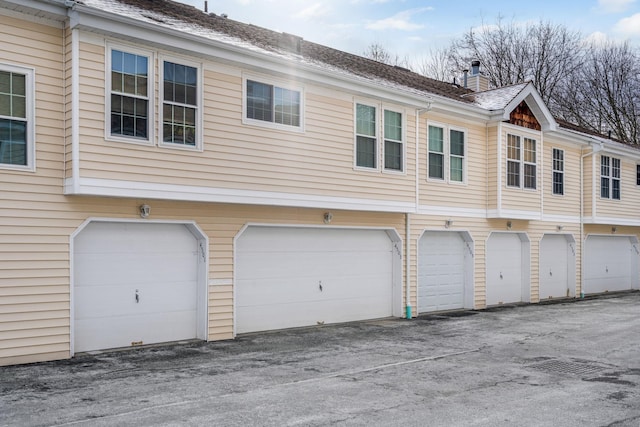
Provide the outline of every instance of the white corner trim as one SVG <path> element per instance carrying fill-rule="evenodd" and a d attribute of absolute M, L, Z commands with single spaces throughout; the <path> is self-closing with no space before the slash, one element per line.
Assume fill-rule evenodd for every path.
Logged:
<path fill-rule="evenodd" d="M 81 178 L 77 180 L 69 178 L 65 181 L 65 195 L 76 195 L 115 197 L 204 202 L 230 203 L 256 205 L 287 206 L 311 208 L 374 211 L 380 212 L 409 213 L 415 212 L 415 204 L 411 202 L 328 196 L 292 193 L 208 187 L 150 183 L 146 182 L 101 179 L 95 178 Z"/>

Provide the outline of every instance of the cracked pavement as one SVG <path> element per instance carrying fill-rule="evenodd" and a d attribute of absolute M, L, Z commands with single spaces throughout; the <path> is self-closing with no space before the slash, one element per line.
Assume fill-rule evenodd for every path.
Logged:
<path fill-rule="evenodd" d="M 640 292 L 631 292 L 549 304 L 540 304 L 424 316 L 410 320 L 388 319 L 239 336 L 236 340 L 219 342 L 192 342 L 81 355 L 69 360 L 0 368 L 0 426 L 51 426 L 70 425 L 105 426 L 207 425 L 226 426 L 594 426 L 640 427 Z"/>

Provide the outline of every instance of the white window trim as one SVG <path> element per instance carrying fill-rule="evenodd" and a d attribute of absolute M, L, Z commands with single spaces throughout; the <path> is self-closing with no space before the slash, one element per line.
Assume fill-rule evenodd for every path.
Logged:
<path fill-rule="evenodd" d="M 551 174 L 551 194 L 556 197 L 565 197 L 566 187 L 566 154 L 564 149 L 555 147 L 551 147 L 551 163 L 552 167 Z M 554 188 L 555 184 L 554 175 L 556 172 L 561 173 L 563 178 L 563 192 L 560 194 L 555 192 Z M 562 152 L 563 156 L 563 161 L 562 159 L 563 166 L 563 170 L 559 171 L 555 169 L 555 159 L 553 154 L 555 150 Z"/>
<path fill-rule="evenodd" d="M 26 125 L 27 133 L 26 143 L 27 165 L 16 165 L 0 163 L 0 169 L 9 170 L 35 172 L 36 168 L 36 164 L 35 133 L 36 129 L 35 122 L 35 69 L 2 63 L 0 63 L 0 70 L 25 75 L 25 87 L 26 105 L 25 111 L 27 126 Z M 12 118 L 10 115 L 6 118 Z"/>
<path fill-rule="evenodd" d="M 158 73 L 159 77 L 158 104 L 159 105 L 157 117 L 158 134 L 157 138 L 159 147 L 181 150 L 202 152 L 204 148 L 203 145 L 203 95 L 204 90 L 203 85 L 203 64 L 182 58 L 162 54 L 158 56 Z M 164 62 L 166 61 L 196 68 L 198 73 L 197 80 L 197 94 L 196 129 L 196 141 L 195 146 L 190 146 L 182 144 L 163 142 L 164 81 Z"/>
<path fill-rule="evenodd" d="M 303 85 L 297 85 L 271 78 L 250 74 L 242 74 L 242 123 L 246 125 L 262 127 L 277 130 L 281 130 L 290 132 L 305 133 L 305 93 Z M 281 124 L 273 122 L 253 119 L 247 117 L 247 80 L 250 80 L 280 88 L 298 92 L 300 93 L 300 126 L 296 126 Z"/>
<path fill-rule="evenodd" d="M 156 56 L 154 52 L 127 45 L 107 42 L 105 52 L 105 118 L 105 140 L 109 141 L 122 142 L 141 145 L 155 145 L 155 131 L 157 123 L 155 109 L 155 72 Z M 134 54 L 148 57 L 148 77 L 147 81 L 148 114 L 148 134 L 146 139 L 131 137 L 124 137 L 111 134 L 111 103 L 112 83 L 111 72 L 112 64 L 111 60 L 112 56 L 112 50 L 119 50 Z"/>
<path fill-rule="evenodd" d="M 381 151 L 380 144 L 380 106 L 374 103 L 356 100 L 354 100 L 353 107 L 353 167 L 355 171 L 372 172 L 380 172 L 380 168 L 383 160 L 380 156 Z M 376 157 L 376 163 L 375 167 L 357 166 L 357 160 L 357 105 L 361 105 L 371 107 L 376 109 L 375 118 L 376 116 L 376 124 L 375 128 L 376 134 L 374 138 L 376 145 L 375 149 Z"/>
<path fill-rule="evenodd" d="M 400 109 L 388 108 L 382 106 L 380 109 L 380 126 L 381 128 L 379 138 L 379 143 L 381 155 L 380 158 L 380 167 L 383 173 L 386 173 L 396 175 L 406 175 L 406 115 L 404 111 Z M 389 139 L 389 141 L 401 144 L 402 158 L 402 170 L 389 169 L 385 167 L 385 142 L 388 138 L 385 138 L 384 121 L 384 117 L 385 111 L 397 113 L 401 115 L 401 120 L 402 132 L 400 141 Z"/>
<path fill-rule="evenodd" d="M 453 185 L 467 185 L 468 181 L 468 133 L 466 128 L 455 126 L 433 121 L 427 121 L 426 132 L 426 179 L 428 182 L 452 184 Z M 429 126 L 443 129 L 443 178 L 429 177 L 429 155 L 431 151 L 429 148 Z M 464 136 L 463 181 L 451 180 L 450 157 L 451 159 L 450 138 L 450 134 L 451 130 L 463 133 Z"/>
<path fill-rule="evenodd" d="M 540 139 L 531 135 L 507 131 L 505 141 L 505 168 L 504 183 L 506 188 L 513 189 L 519 189 L 525 191 L 536 192 L 539 190 L 540 168 L 538 160 L 540 157 Z M 520 144 L 519 151 L 520 149 L 519 170 L 519 186 L 509 185 L 508 182 L 508 164 L 510 161 L 515 162 L 517 160 L 509 159 L 508 154 L 508 136 L 511 135 L 519 138 Z M 524 168 L 525 164 L 531 165 L 535 165 L 536 169 L 536 175 L 535 180 L 536 188 L 531 188 L 525 187 L 525 181 Z M 524 140 L 529 139 L 534 141 L 536 150 L 535 152 L 536 158 L 536 163 L 526 162 L 525 159 L 525 147 Z"/>
<path fill-rule="evenodd" d="M 601 155 L 599 164 L 600 172 L 599 195 L 601 200 L 622 201 L 622 159 L 618 157 L 614 157 L 610 155 Z M 602 178 L 607 178 L 609 182 L 609 197 L 602 197 Z M 609 159 L 609 175 L 602 175 L 602 158 L 605 157 Z M 613 184 L 614 180 L 619 181 L 619 188 L 620 198 L 613 198 Z M 619 176 L 617 179 L 613 175 L 613 171 L 614 167 L 613 165 L 615 159 L 619 162 Z"/>

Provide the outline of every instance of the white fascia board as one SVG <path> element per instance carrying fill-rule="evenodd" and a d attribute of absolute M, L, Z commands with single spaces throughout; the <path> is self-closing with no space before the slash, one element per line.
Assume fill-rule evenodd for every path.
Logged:
<path fill-rule="evenodd" d="M 547 131 L 551 137 L 562 140 L 564 142 L 571 143 L 582 146 L 591 146 L 595 142 L 593 138 L 581 133 L 567 129 L 559 127 L 552 131 Z"/>
<path fill-rule="evenodd" d="M 580 216 L 578 215 L 573 216 L 567 215 L 544 214 L 543 213 L 542 221 L 546 222 L 563 223 L 567 223 L 580 224 Z"/>
<path fill-rule="evenodd" d="M 350 210 L 401 213 L 415 213 L 415 204 L 410 202 L 403 202 L 388 200 L 367 199 L 275 192 L 194 186 L 188 186 L 169 184 L 160 184 L 130 181 L 87 178 L 76 180 L 70 178 L 65 181 L 65 194 L 69 195 L 113 197 L 201 202 L 258 205 Z"/>
<path fill-rule="evenodd" d="M 542 213 L 535 211 L 526 211 L 506 209 L 498 210 L 490 210 L 486 213 L 488 218 L 497 219 L 504 219 L 527 220 L 542 220 Z"/>
<path fill-rule="evenodd" d="M 291 58 L 273 53 L 266 54 L 259 48 L 247 43 L 247 48 L 176 30 L 158 25 L 80 5 L 76 5 L 72 14 L 72 27 L 118 37 L 126 36 L 148 44 L 165 47 L 182 52 L 189 52 L 196 56 L 213 58 L 217 60 L 275 76 L 283 76 L 278 70 L 287 70 L 287 75 L 296 79 L 309 81 L 323 86 L 346 90 L 357 95 L 375 97 L 385 101 L 404 104 L 412 108 L 432 109 L 437 105 L 442 110 L 486 121 L 489 113 L 476 106 L 428 92 L 423 92 L 398 85 L 379 83 L 367 78 L 359 77 L 342 70 L 332 70 L 308 63 L 298 62 Z"/>
<path fill-rule="evenodd" d="M 587 145 L 597 144 L 602 146 L 602 152 L 610 154 L 628 157 L 636 160 L 640 159 L 640 149 L 610 140 L 606 138 L 582 133 L 578 131 L 567 129 L 559 129 L 553 133 L 556 136 L 562 137 L 571 142 L 581 143 Z"/>
<path fill-rule="evenodd" d="M 62 27 L 67 18 L 68 10 L 64 0 L 39 0 L 0 0 L 0 14 L 11 17 L 28 20 L 32 22 L 53 26 Z"/>
<path fill-rule="evenodd" d="M 487 218 L 487 209 L 482 209 L 462 208 L 456 207 L 434 206 L 424 205 L 420 205 L 417 211 L 417 214 L 422 215 L 445 216 L 475 218 Z"/>
<path fill-rule="evenodd" d="M 635 219 L 615 217 L 603 217 L 597 216 L 595 217 L 592 216 L 584 218 L 584 224 L 603 225 L 628 226 L 640 226 L 640 219 Z"/>

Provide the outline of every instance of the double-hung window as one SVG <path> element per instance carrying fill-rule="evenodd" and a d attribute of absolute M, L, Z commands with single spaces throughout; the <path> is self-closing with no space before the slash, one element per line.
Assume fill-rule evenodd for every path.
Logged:
<path fill-rule="evenodd" d="M 537 153 L 536 140 L 531 138 L 523 137 L 517 135 L 507 134 L 507 186 L 528 189 L 536 189 L 537 175 Z"/>
<path fill-rule="evenodd" d="M 403 127 L 403 115 L 399 112 L 361 103 L 356 103 L 355 108 L 355 167 L 379 171 L 382 163 L 382 170 L 388 172 L 403 172 L 405 167 L 405 149 Z"/>
<path fill-rule="evenodd" d="M 427 163 L 427 173 L 429 179 L 446 180 L 449 182 L 462 182 L 466 179 L 465 174 L 465 153 L 466 147 L 465 136 L 465 132 L 457 129 L 450 129 L 440 126 L 428 124 Z"/>
<path fill-rule="evenodd" d="M 246 79 L 245 118 L 253 124 L 261 124 L 270 123 L 280 128 L 293 130 L 297 129 L 302 130 L 302 91 L 257 81 L 255 80 Z"/>
<path fill-rule="evenodd" d="M 600 192 L 601 198 L 620 200 L 621 196 L 620 178 L 621 176 L 621 163 L 620 159 L 607 156 L 601 156 L 601 181 Z"/>
<path fill-rule="evenodd" d="M 384 110 L 384 166 L 385 170 L 396 171 L 404 171 L 404 149 L 402 123 L 402 114 L 398 112 L 388 110 Z"/>
<path fill-rule="evenodd" d="M 162 63 L 162 111 L 161 115 L 162 129 L 161 143 L 173 146 L 195 148 L 200 146 L 199 142 L 200 138 L 199 132 L 200 114 L 201 110 L 199 101 L 200 85 L 199 70 L 196 65 L 187 65 L 165 59 Z"/>
<path fill-rule="evenodd" d="M 35 154 L 34 139 L 34 92 L 33 88 L 34 76 L 34 70 L 20 67 L 0 65 L 0 167 L 4 168 L 33 170 L 35 165 L 34 158 Z"/>
<path fill-rule="evenodd" d="M 377 111 L 376 107 L 362 104 L 356 104 L 356 166 L 359 167 L 377 169 L 377 153 L 378 149 L 377 136 L 377 128 L 376 119 Z"/>
<path fill-rule="evenodd" d="M 110 127 L 109 136 L 119 138 L 125 138 L 129 140 L 150 141 L 150 130 L 151 104 L 150 97 L 151 87 L 149 73 L 151 55 L 122 49 L 110 48 L 110 76 L 109 80 L 110 100 Z"/>
<path fill-rule="evenodd" d="M 554 195 L 564 195 L 564 150 L 554 148 L 552 151 L 552 191 Z"/>

